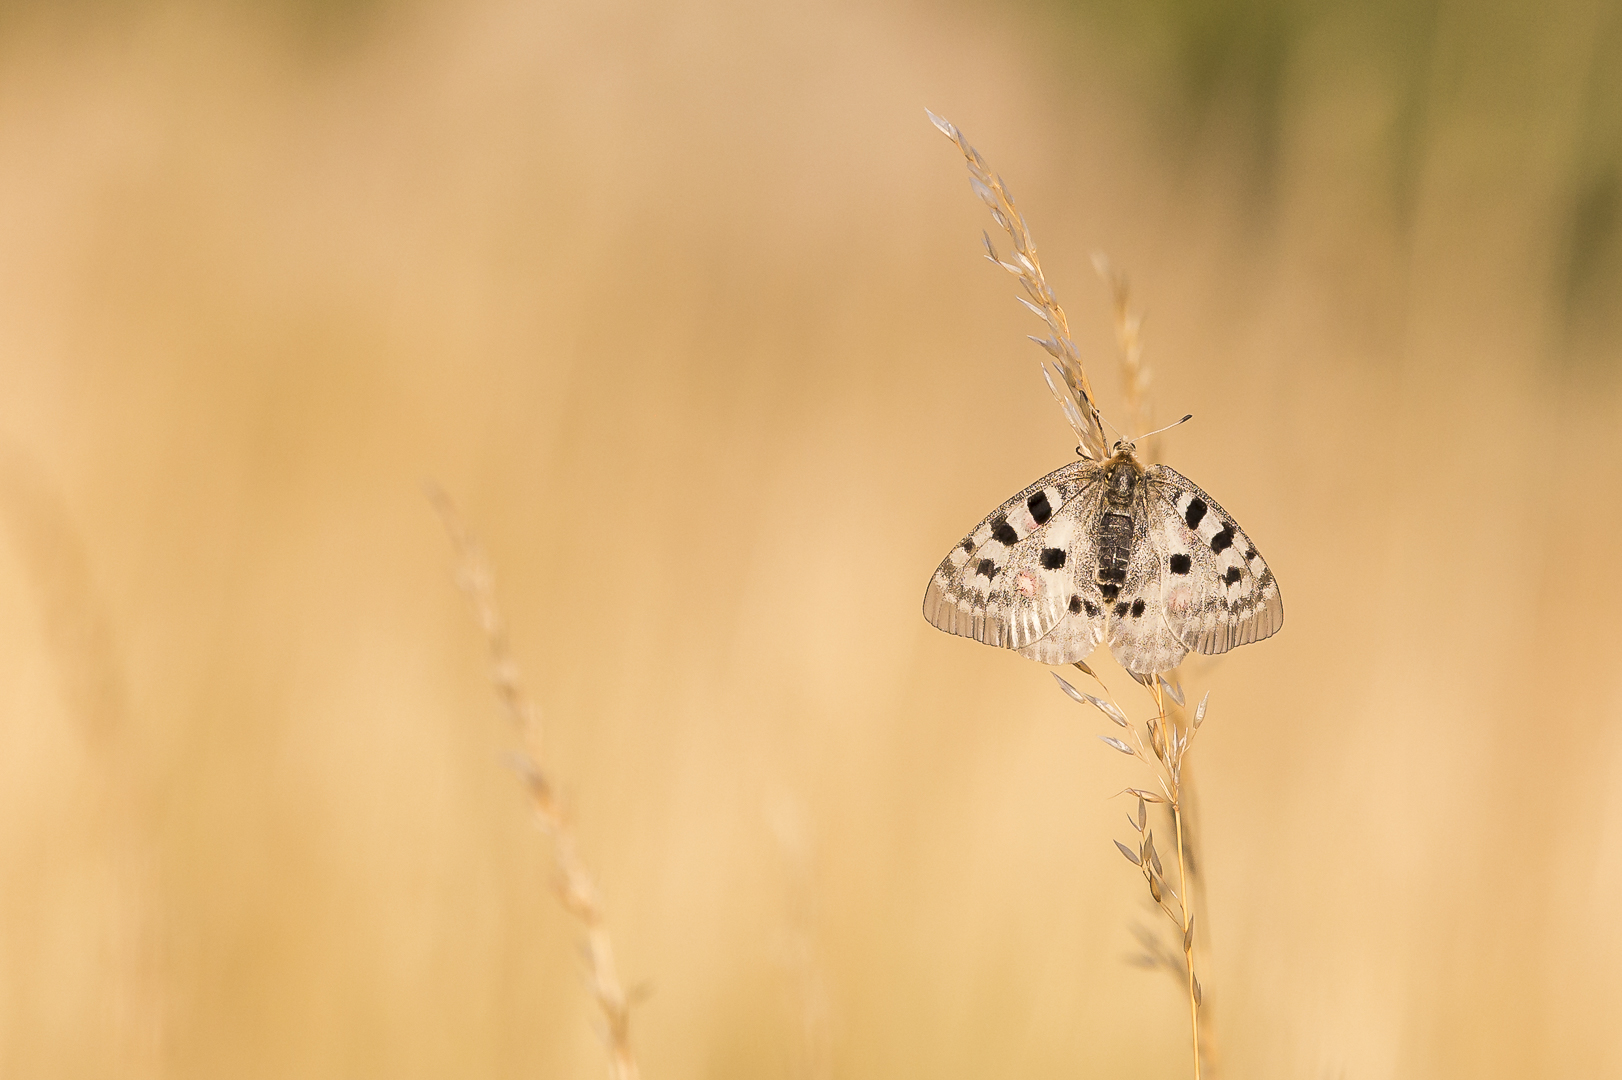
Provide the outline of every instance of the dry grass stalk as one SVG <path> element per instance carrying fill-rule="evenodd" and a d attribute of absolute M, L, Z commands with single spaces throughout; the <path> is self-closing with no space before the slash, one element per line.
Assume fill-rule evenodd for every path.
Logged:
<path fill-rule="evenodd" d="M 774 799 L 767 812 L 767 822 L 783 857 L 788 887 L 785 899 L 786 920 L 781 941 L 782 959 L 792 982 L 790 1006 L 796 1022 L 796 1037 L 788 1072 L 796 1080 L 833 1080 L 832 1010 L 817 929 L 818 920 L 814 838 L 806 810 L 798 800 L 785 793 Z"/>
<path fill-rule="evenodd" d="M 1204 1025 L 1203 1036 L 1200 1018 L 1206 1008 L 1203 989 L 1194 976 L 1192 960 L 1193 928 L 1195 917 L 1193 889 L 1198 880 L 1191 838 L 1192 814 L 1189 807 L 1186 763 L 1179 760 L 1175 789 L 1177 797 L 1167 806 L 1178 843 L 1178 865 L 1183 896 L 1189 898 L 1185 924 L 1179 921 L 1183 948 L 1167 949 L 1148 927 L 1140 937 L 1145 965 L 1167 971 L 1189 994 L 1196 1072 L 1212 1054 L 1209 1024 Z M 1128 277 L 1100 251 L 1092 255 L 1094 269 L 1111 290 L 1118 358 L 1120 362 L 1128 412 L 1128 431 L 1137 436 L 1151 430 L 1150 370 L 1143 360 L 1142 313 L 1133 309 Z M 1168 697 L 1180 708 L 1186 704 L 1179 684 L 1158 673 L 1151 679 L 1132 676 L 1155 697 L 1160 726 L 1167 725 L 1165 702 Z M 1159 431 L 1141 439 L 1146 456 L 1154 460 L 1158 455 Z M 1200 705 L 1201 718 L 1206 703 Z"/>
<path fill-rule="evenodd" d="M 1177 929 L 1180 958 L 1162 949 L 1152 936 L 1143 942 L 1151 966 L 1160 966 L 1180 976 L 1188 996 L 1195 1079 L 1199 1080 L 1203 1064 L 1200 1018 L 1204 995 L 1194 964 L 1195 925 L 1191 861 L 1188 848 L 1184 775 L 1188 750 L 1205 718 L 1209 695 L 1204 696 L 1187 726 L 1176 723 L 1167 707 L 1168 699 L 1181 704 L 1181 690 L 1162 676 L 1142 680 L 1155 702 L 1156 714 L 1145 723 L 1142 735 L 1111 697 L 1102 698 L 1082 692 L 1055 674 L 1061 689 L 1076 702 L 1095 707 L 1125 732 L 1127 738 L 1101 736 L 1102 741 L 1117 751 L 1139 760 L 1152 771 L 1155 789 L 1127 788 L 1123 793 L 1137 798 L 1136 813 L 1127 819 L 1140 838 L 1135 848 L 1117 840 L 1115 845 L 1142 873 L 1152 901 Z M 1170 813 L 1174 829 L 1178 879 L 1175 890 L 1167 880 L 1148 819 L 1149 804 L 1165 805 Z"/>
<path fill-rule="evenodd" d="M 1137 814 L 1131 822 L 1141 839 L 1135 849 L 1116 840 L 1117 848 L 1142 871 L 1154 904 L 1178 929 L 1177 949 L 1164 949 L 1152 934 L 1144 941 L 1147 962 L 1175 973 L 1188 995 L 1195 1080 L 1200 1080 L 1202 1069 L 1201 1011 L 1205 995 L 1194 966 L 1195 922 L 1192 890 L 1194 879 L 1184 772 L 1187 749 L 1204 718 L 1206 703 L 1203 699 L 1190 726 L 1182 727 L 1170 717 L 1166 702 L 1185 703 L 1180 687 L 1161 673 L 1151 677 L 1133 675 L 1153 696 L 1157 713 L 1145 726 L 1146 743 L 1115 702 L 1083 693 L 1059 677 L 1059 684 L 1072 699 L 1095 706 L 1131 736 L 1131 743 L 1109 735 L 1102 739 L 1117 750 L 1140 759 L 1153 770 L 1159 791 L 1126 789 L 1138 799 Z M 1000 177 L 994 175 L 979 152 L 946 120 L 929 112 L 930 121 L 956 144 L 967 161 L 973 189 L 1011 240 L 1014 254 L 1002 260 L 988 235 L 982 234 L 989 259 L 1018 278 L 1028 297 L 1020 300 L 1049 326 L 1050 337 L 1031 337 L 1048 352 L 1066 390 L 1059 390 L 1045 361 L 1043 375 L 1081 442 L 1077 451 L 1100 462 L 1108 457 L 1102 418 L 1064 315 L 1045 280 L 1029 230 Z M 1133 432 L 1144 433 L 1148 428 L 1150 373 L 1142 359 L 1141 315 L 1131 309 L 1127 277 L 1113 269 L 1102 254 L 1094 254 L 1094 267 L 1111 286 L 1118 348 Z M 1178 882 L 1175 890 L 1169 885 L 1147 821 L 1149 803 L 1167 805 L 1175 834 Z M 1097 676 L 1084 661 L 1073 665 L 1096 680 Z"/>
<path fill-rule="evenodd" d="M 601 899 L 593 878 L 579 854 L 575 837 L 566 819 L 551 778 L 543 766 L 543 733 L 539 710 L 525 692 L 516 660 L 512 655 L 504 619 L 495 598 L 492 566 L 481 544 L 468 529 L 447 494 L 431 485 L 426 493 L 439 514 L 457 555 L 456 583 L 469 598 L 487 646 L 495 693 L 522 740 L 517 764 L 540 829 L 551 839 L 560 903 L 583 924 L 590 991 L 602 1015 L 611 1080 L 639 1080 L 639 1070 L 629 1041 L 630 999 L 618 975 Z"/>
<path fill-rule="evenodd" d="M 1008 261 L 1001 258 L 988 233 L 982 233 L 988 259 L 1017 278 L 1028 296 L 1018 299 L 1047 324 L 1049 335 L 1041 337 L 1030 335 L 1031 340 L 1042 346 L 1049 354 L 1065 388 L 1062 392 L 1054 382 L 1048 362 L 1042 364 L 1043 377 L 1080 441 L 1078 451 L 1098 462 L 1108 458 L 1108 445 L 1094 394 L 1069 331 L 1067 320 L 1043 274 L 1029 230 L 1000 177 L 993 175 L 981 155 L 952 123 L 928 111 L 929 118 L 938 129 L 954 141 L 966 159 L 973 189 L 1011 240 L 1014 249 Z"/>
<path fill-rule="evenodd" d="M 97 828 L 113 838 L 106 848 L 112 886 L 110 935 L 106 942 L 108 968 L 106 1022 L 122 1077 L 159 1076 L 167 1037 L 167 1009 L 163 957 L 158 938 L 153 837 L 148 817 L 139 810 L 146 798 L 124 755 L 123 741 L 131 737 L 128 704 L 109 612 L 86 557 L 85 538 L 63 499 L 34 460 L 8 440 L 0 440 L 0 526 L 33 591 L 37 615 L 58 683 L 60 695 L 80 745 L 99 770 L 96 806 Z"/>

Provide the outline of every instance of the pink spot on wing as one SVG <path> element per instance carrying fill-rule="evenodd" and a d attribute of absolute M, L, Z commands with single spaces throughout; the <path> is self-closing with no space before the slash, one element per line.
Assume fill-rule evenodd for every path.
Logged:
<path fill-rule="evenodd" d="M 1019 592 L 1028 599 L 1035 596 L 1039 587 L 1035 579 L 1028 572 L 1022 572 L 1017 576 L 1016 586 Z"/>

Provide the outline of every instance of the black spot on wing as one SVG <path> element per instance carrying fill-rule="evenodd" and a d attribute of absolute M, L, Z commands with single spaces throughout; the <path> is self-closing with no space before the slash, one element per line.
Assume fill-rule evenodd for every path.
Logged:
<path fill-rule="evenodd" d="M 1134 601 L 1131 606 L 1130 611 L 1131 616 L 1135 618 L 1143 615 L 1145 608 L 1145 603 L 1143 599 L 1139 598 Z"/>
<path fill-rule="evenodd" d="M 1017 532 L 1008 523 L 1005 518 L 1000 517 L 992 523 L 991 536 L 1006 546 L 1012 547 L 1019 539 Z"/>
<path fill-rule="evenodd" d="M 1241 572 L 1238 567 L 1230 567 L 1226 572 L 1223 577 L 1224 582 L 1230 585 L 1238 583 L 1241 578 Z"/>
<path fill-rule="evenodd" d="M 976 572 L 980 575 L 990 578 L 995 576 L 997 568 L 995 563 L 990 559 L 981 559 L 977 565 Z"/>
<path fill-rule="evenodd" d="M 1117 618 L 1124 617 L 1127 613 L 1129 609 L 1129 604 L 1124 601 L 1115 604 L 1114 613 Z"/>
<path fill-rule="evenodd" d="M 972 537 L 967 537 L 962 540 L 960 546 L 965 553 L 972 555 L 975 550 L 975 545 Z"/>
<path fill-rule="evenodd" d="M 1220 553 L 1232 545 L 1234 534 L 1234 529 L 1233 525 L 1228 525 L 1212 537 L 1210 543 L 1211 550 L 1215 553 Z"/>
<path fill-rule="evenodd" d="M 1169 568 L 1172 574 L 1185 575 L 1191 571 L 1191 557 L 1187 554 L 1175 554 L 1170 557 Z"/>
<path fill-rule="evenodd" d="M 1190 502 L 1184 516 L 1185 521 L 1189 529 L 1196 529 L 1207 511 L 1207 505 L 1202 499 L 1196 496 Z"/>
<path fill-rule="evenodd" d="M 1079 614 L 1083 609 L 1084 601 L 1080 595 L 1076 594 L 1071 597 L 1068 605 L 1068 609 L 1071 614 Z"/>
<path fill-rule="evenodd" d="M 1057 570 L 1063 568 L 1066 562 L 1066 551 L 1061 548 L 1045 548 L 1042 552 L 1040 558 L 1041 567 L 1048 570 Z"/>
<path fill-rule="evenodd" d="M 1045 524 L 1052 514 L 1052 509 L 1045 491 L 1040 491 L 1027 499 L 1027 507 L 1034 521 L 1039 525 Z"/>

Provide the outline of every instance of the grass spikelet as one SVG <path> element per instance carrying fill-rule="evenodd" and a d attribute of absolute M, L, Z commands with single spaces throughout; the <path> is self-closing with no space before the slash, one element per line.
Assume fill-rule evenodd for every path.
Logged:
<path fill-rule="evenodd" d="M 1115 846 L 1141 873 L 1153 904 L 1176 927 L 1177 949 L 1167 948 L 1153 930 L 1141 927 L 1137 933 L 1144 952 L 1136 960 L 1144 966 L 1166 970 L 1178 979 L 1188 995 L 1195 1080 L 1202 1076 L 1203 1049 L 1200 1020 L 1204 994 L 1194 966 L 1195 913 L 1192 889 L 1195 878 L 1190 848 L 1185 770 L 1189 748 L 1205 716 L 1209 693 L 1201 702 L 1193 722 L 1179 724 L 1167 708 L 1172 699 L 1167 680 L 1159 677 L 1146 683 L 1157 710 L 1140 729 L 1125 719 L 1125 712 L 1113 701 L 1081 693 L 1060 679 L 1061 687 L 1074 702 L 1091 705 L 1127 732 L 1128 739 L 1099 735 L 1108 746 L 1141 762 L 1152 774 L 1155 789 L 1127 788 L 1122 793 L 1136 798 L 1136 816 L 1128 815 L 1128 823 L 1140 837 L 1135 847 L 1115 839 Z M 1168 880 L 1148 822 L 1147 805 L 1152 803 L 1166 806 L 1172 820 L 1178 876 L 1175 889 Z"/>
<path fill-rule="evenodd" d="M 557 877 L 557 895 L 563 907 L 579 921 L 585 933 L 584 950 L 589 990 L 602 1016 L 610 1080 L 639 1080 L 639 1070 L 629 1041 L 630 999 L 619 977 L 601 900 L 595 881 L 579 853 L 575 837 L 558 798 L 556 785 L 543 766 L 543 730 L 538 709 L 524 690 L 519 667 L 511 651 L 505 622 L 496 600 L 492 567 L 480 541 L 470 532 L 447 494 L 430 485 L 426 494 L 438 512 L 456 553 L 456 581 L 469 599 L 486 644 L 495 694 L 519 735 L 521 748 L 516 755 L 516 771 L 525 785 L 538 826 L 550 839 Z"/>
<path fill-rule="evenodd" d="M 1047 360 L 1041 365 L 1045 380 L 1080 441 L 1080 451 L 1098 462 L 1108 457 L 1108 448 L 1096 399 L 1070 334 L 1066 317 L 1045 279 L 1029 229 L 1001 178 L 992 173 L 981 155 L 950 122 L 926 110 L 931 122 L 958 146 L 966 159 L 974 193 L 985 203 L 999 227 L 1008 235 L 1014 249 L 1006 260 L 1000 256 L 988 233 L 982 233 L 988 259 L 1016 277 L 1028 296 L 1018 299 L 1047 325 L 1047 335 L 1030 337 L 1048 353 L 1065 389 L 1061 391 L 1054 381 Z"/>

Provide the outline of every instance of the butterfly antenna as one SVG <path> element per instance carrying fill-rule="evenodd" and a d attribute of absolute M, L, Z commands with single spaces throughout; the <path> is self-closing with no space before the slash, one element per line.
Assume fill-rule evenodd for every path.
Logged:
<path fill-rule="evenodd" d="M 1186 414 L 1184 417 L 1172 423 L 1140 436 L 1135 437 L 1131 442 L 1137 443 L 1176 427 L 1192 419 L 1192 414 Z"/>

